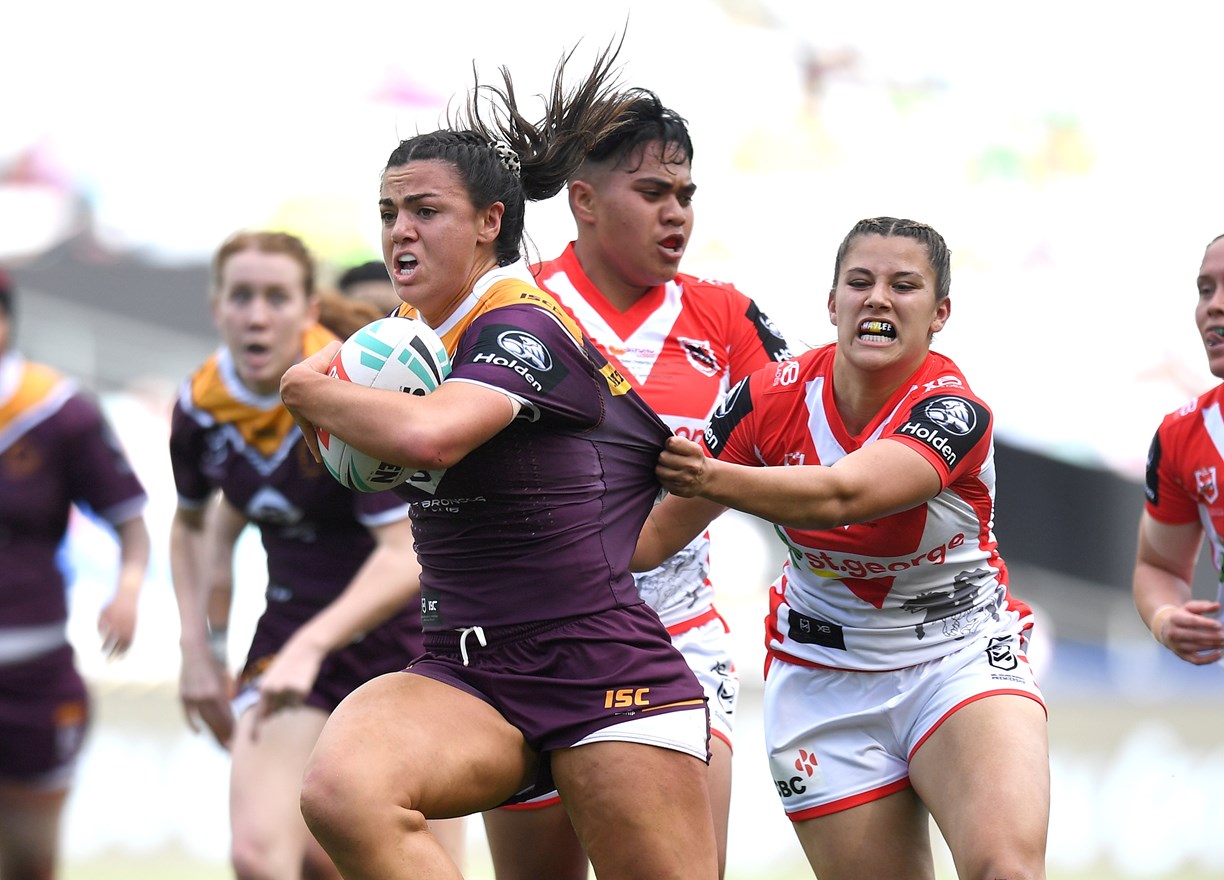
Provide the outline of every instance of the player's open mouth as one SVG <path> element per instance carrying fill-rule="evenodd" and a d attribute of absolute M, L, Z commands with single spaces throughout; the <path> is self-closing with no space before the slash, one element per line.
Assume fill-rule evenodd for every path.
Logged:
<path fill-rule="evenodd" d="M 684 237 L 678 234 L 668 236 L 659 242 L 660 246 L 673 254 L 679 255 L 684 250 Z"/>
<path fill-rule="evenodd" d="M 875 320 L 867 320 L 860 323 L 859 328 L 859 340 L 895 340 L 897 335 L 895 328 L 890 322 Z"/>
<path fill-rule="evenodd" d="M 397 259 L 396 263 L 398 276 L 405 277 L 412 275 L 415 271 L 417 267 L 417 258 L 410 254 L 404 254 Z"/>

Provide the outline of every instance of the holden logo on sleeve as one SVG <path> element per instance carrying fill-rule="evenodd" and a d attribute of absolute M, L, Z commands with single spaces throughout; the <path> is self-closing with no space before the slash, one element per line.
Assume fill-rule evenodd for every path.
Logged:
<path fill-rule="evenodd" d="M 502 349 L 516 358 L 530 365 L 541 372 L 547 372 L 553 368 L 552 359 L 549 351 L 537 338 L 530 334 L 520 330 L 511 330 L 501 333 L 497 338 L 497 343 Z"/>
<path fill-rule="evenodd" d="M 928 418 L 949 433 L 962 436 L 969 434 L 976 426 L 976 415 L 973 410 L 964 399 L 959 397 L 946 396 L 937 398 L 927 404 L 925 411 Z"/>
<path fill-rule="evenodd" d="M 896 429 L 895 436 L 912 438 L 919 441 L 939 454 L 951 469 L 988 433 L 990 416 L 988 411 L 984 406 L 969 399 L 955 395 L 942 395 L 926 401 L 919 401 L 906 422 Z"/>

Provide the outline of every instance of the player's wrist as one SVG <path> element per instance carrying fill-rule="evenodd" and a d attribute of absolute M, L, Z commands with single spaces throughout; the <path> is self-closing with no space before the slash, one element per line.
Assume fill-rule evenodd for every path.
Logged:
<path fill-rule="evenodd" d="M 1163 646 L 1168 647 L 1164 635 L 1164 631 L 1171 616 L 1178 606 L 1170 603 L 1166 603 L 1158 607 L 1154 612 L 1149 623 L 1149 628 L 1152 633 L 1155 640 Z"/>
<path fill-rule="evenodd" d="M 207 642 L 209 650 L 212 655 L 221 666 L 225 667 L 228 662 L 228 630 L 224 628 L 214 628 L 210 626 L 207 636 Z"/>

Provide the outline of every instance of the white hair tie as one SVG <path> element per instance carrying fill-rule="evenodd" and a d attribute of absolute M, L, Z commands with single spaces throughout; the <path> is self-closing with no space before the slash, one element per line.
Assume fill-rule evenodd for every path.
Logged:
<path fill-rule="evenodd" d="M 521 161 L 518 155 L 508 142 L 499 140 L 490 141 L 490 145 L 498 157 L 501 163 L 505 169 L 517 177 L 521 175 Z"/>

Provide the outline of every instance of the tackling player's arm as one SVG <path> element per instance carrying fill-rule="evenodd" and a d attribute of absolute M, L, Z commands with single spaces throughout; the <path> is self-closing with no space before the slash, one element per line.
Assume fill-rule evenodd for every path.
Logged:
<path fill-rule="evenodd" d="M 942 489 L 941 477 L 934 466 L 919 452 L 905 444 L 883 438 L 845 456 L 832 466 L 782 466 L 758 467 L 735 464 L 706 457 L 698 444 L 674 436 L 660 455 L 655 473 L 667 490 L 685 497 L 699 496 L 784 526 L 809 530 L 821 530 L 874 519 L 912 508 L 936 496 Z"/>
<path fill-rule="evenodd" d="M 682 497 L 673 494 L 654 506 L 639 535 L 638 542 L 630 564 L 631 571 L 637 572 L 653 570 L 677 553 L 706 529 L 713 520 L 726 510 L 726 506 L 700 497 Z"/>

